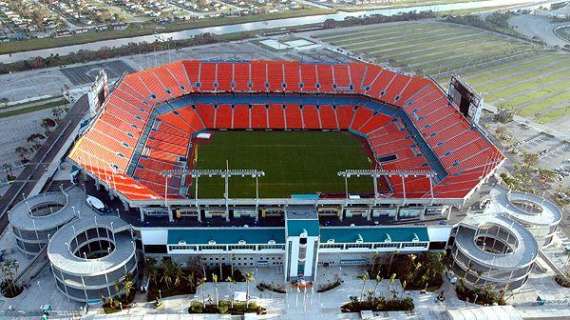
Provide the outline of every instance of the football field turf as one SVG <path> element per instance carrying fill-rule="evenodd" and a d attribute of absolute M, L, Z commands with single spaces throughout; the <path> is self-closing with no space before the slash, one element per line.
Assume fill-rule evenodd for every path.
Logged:
<path fill-rule="evenodd" d="M 265 171 L 265 176 L 259 179 L 260 198 L 276 198 L 288 197 L 292 194 L 321 192 L 328 193 L 343 193 L 345 190 L 343 178 L 338 177 L 337 172 L 346 169 L 369 169 L 370 161 L 361 140 L 348 132 L 289 132 L 277 131 L 267 132 L 234 131 L 230 132 L 215 132 L 210 141 L 195 146 L 194 167 L 200 169 L 226 169 L 226 159 L 230 169 L 255 169 Z M 248 177 L 231 177 L 229 187 L 230 198 L 255 198 L 255 179 Z M 199 198 L 222 198 L 224 191 L 223 177 L 201 177 L 198 182 L 199 190 Z M 349 180 L 349 191 L 355 193 L 372 193 L 372 178 L 354 178 Z M 192 193 L 196 188 L 192 187 Z"/>

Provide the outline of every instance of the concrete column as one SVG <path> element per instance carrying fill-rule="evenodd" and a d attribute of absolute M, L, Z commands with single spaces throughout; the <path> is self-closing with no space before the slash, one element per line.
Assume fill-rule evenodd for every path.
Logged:
<path fill-rule="evenodd" d="M 169 222 L 174 222 L 174 216 L 173 218 L 172 208 L 169 206 L 167 207 L 168 213 Z"/>

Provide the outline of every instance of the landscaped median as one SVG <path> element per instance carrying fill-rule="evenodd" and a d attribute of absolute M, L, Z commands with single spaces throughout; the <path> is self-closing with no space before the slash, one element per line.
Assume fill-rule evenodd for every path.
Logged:
<path fill-rule="evenodd" d="M 377 311 L 412 311 L 414 307 L 413 299 L 411 297 L 399 298 L 386 299 L 385 297 L 375 297 L 371 295 L 360 301 L 357 296 L 350 297 L 350 302 L 347 303 L 341 306 L 341 312 L 359 312 L 364 310 Z"/>
<path fill-rule="evenodd" d="M 228 300 L 221 300 L 216 303 L 207 303 L 203 301 L 193 300 L 190 305 L 188 309 L 188 313 L 195 314 L 221 314 L 242 315 L 246 313 L 266 314 L 266 309 L 255 302 L 239 302 Z"/>

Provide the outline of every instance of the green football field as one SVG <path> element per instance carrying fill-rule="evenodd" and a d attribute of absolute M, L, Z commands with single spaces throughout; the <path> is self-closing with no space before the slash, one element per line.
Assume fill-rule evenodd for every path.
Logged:
<path fill-rule="evenodd" d="M 255 169 L 264 171 L 266 176 L 259 178 L 259 191 L 262 198 L 288 197 L 292 194 L 321 192 L 330 193 L 341 193 L 345 192 L 344 179 L 337 176 L 337 172 L 346 169 L 369 169 L 370 161 L 359 139 L 348 132 L 287 132 L 279 131 L 267 132 L 233 131 L 231 132 L 216 132 L 207 144 L 197 144 L 194 155 L 195 167 L 199 169 L 226 169 L 226 159 L 230 169 Z M 224 191 L 223 177 L 200 177 L 198 184 L 199 198 L 222 198 Z M 230 177 L 229 192 L 231 198 L 240 198 L 255 197 L 255 180 L 252 178 Z M 355 193 L 365 193 L 372 192 L 372 183 L 370 178 L 354 178 L 349 180 L 349 191 Z M 195 190 L 193 185 L 191 192 Z"/>

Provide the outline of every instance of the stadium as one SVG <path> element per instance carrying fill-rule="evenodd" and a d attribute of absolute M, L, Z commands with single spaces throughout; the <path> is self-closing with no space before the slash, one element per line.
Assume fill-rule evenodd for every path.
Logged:
<path fill-rule="evenodd" d="M 183 263 L 193 256 L 208 264 L 282 268 L 284 281 L 316 279 L 319 266 L 368 264 L 377 253 L 441 251 L 446 249 L 452 228 L 444 222 L 452 207 L 461 208 L 473 193 L 492 175 L 505 159 L 477 124 L 480 103 L 468 86 L 454 77 L 447 93 L 431 79 L 401 73 L 375 65 L 359 62 L 343 64 L 306 64 L 290 61 L 180 61 L 123 76 L 109 92 L 100 86 L 90 96 L 93 101 L 92 116 L 67 156 L 88 181 L 84 187 L 121 218 L 91 235 L 87 229 L 93 223 L 84 214 L 71 227 L 86 229 L 81 241 L 95 240 L 106 244 L 67 254 L 64 245 L 49 244 L 48 255 L 61 285 L 60 290 L 74 300 L 85 301 L 111 293 L 106 276 L 82 274 L 82 283 L 88 279 L 92 286 L 77 285 L 77 259 L 109 255 L 107 272 L 128 271 L 133 264 L 130 248 L 116 254 L 114 225 L 130 225 L 131 231 L 121 235 L 127 243 L 131 241 L 141 256 L 168 256 Z M 66 238 L 69 244 L 79 236 L 66 225 L 56 232 L 55 239 Z M 60 210 L 68 211 L 84 204 L 59 206 Z M 65 274 L 73 274 L 73 286 L 67 285 Z M 98 211 L 90 206 L 82 212 Z"/>
<path fill-rule="evenodd" d="M 326 65 L 273 61 L 254 61 L 245 63 L 183 61 L 127 75 L 117 85 L 90 129 L 79 140 L 69 156 L 77 165 L 131 206 L 196 204 L 201 188 L 195 188 L 200 177 L 215 175 L 232 180 L 231 189 L 238 189 L 239 198 L 288 198 L 291 194 L 318 193 L 325 198 L 347 193 L 336 173 L 349 178 L 368 175 L 373 182 L 364 184 L 362 180 L 354 182 L 355 192 L 368 199 L 406 199 L 408 203 L 461 204 L 469 195 L 503 160 L 503 156 L 478 129 L 466 120 L 450 101 L 445 92 L 429 79 L 409 76 L 364 63 Z M 261 196 L 248 196 L 245 189 L 255 183 L 232 177 L 260 179 Z M 206 198 L 215 198 L 213 183 L 205 182 Z M 371 201 L 355 201 L 357 205 Z M 280 178 L 276 171 L 285 171 Z M 224 198 L 223 190 L 217 198 Z"/>

